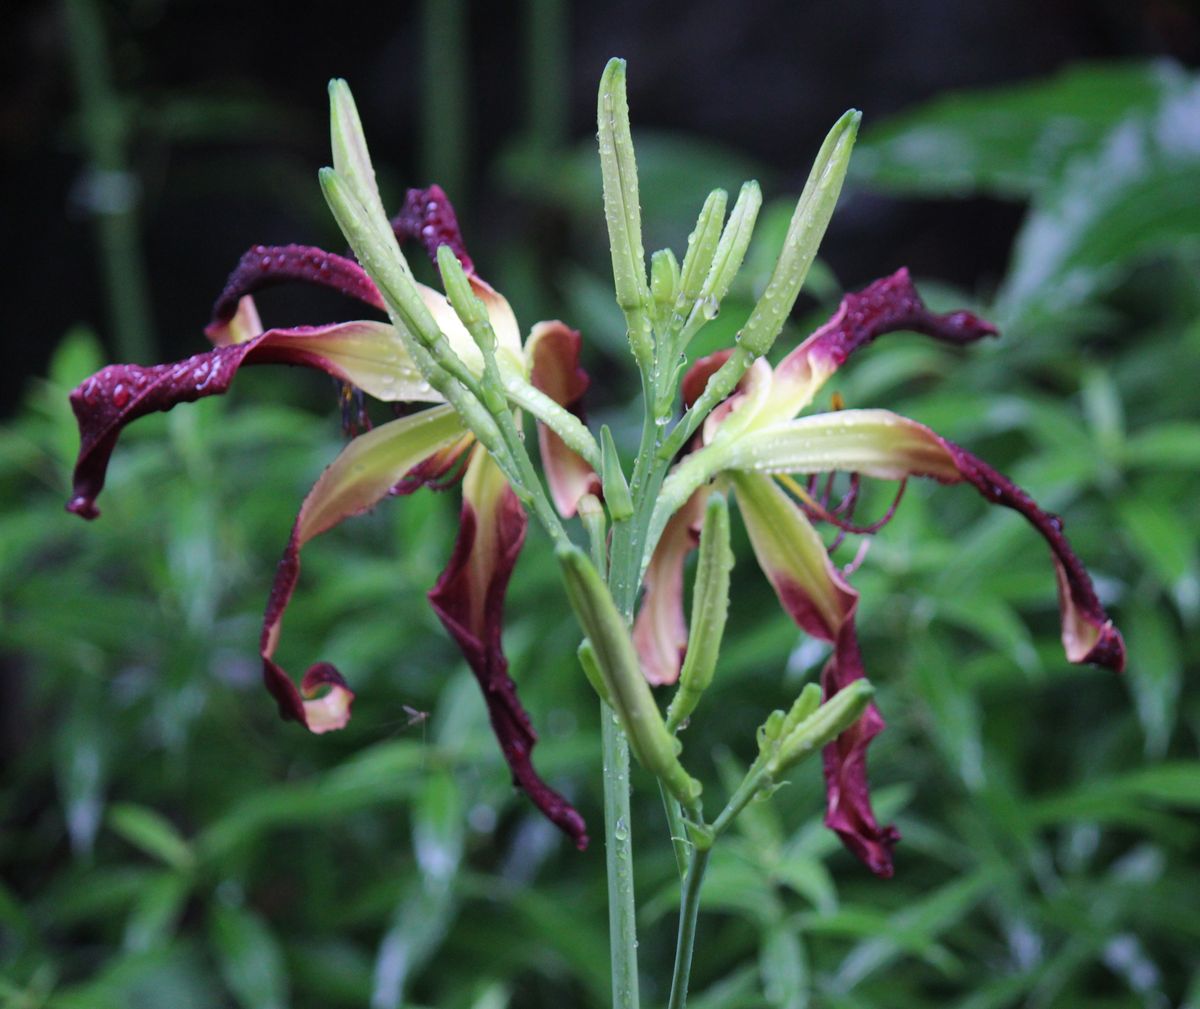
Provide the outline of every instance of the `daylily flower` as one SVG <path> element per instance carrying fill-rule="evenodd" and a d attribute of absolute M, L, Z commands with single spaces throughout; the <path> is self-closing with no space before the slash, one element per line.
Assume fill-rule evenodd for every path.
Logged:
<path fill-rule="evenodd" d="M 355 694 L 332 664 L 313 664 L 298 686 L 275 660 L 283 615 L 300 575 L 300 549 L 309 540 L 386 498 L 462 480 L 463 502 L 457 539 L 449 563 L 428 596 L 435 611 L 464 654 L 481 687 L 495 734 L 516 782 L 540 810 L 582 848 L 588 843 L 584 821 L 568 802 L 539 778 L 530 759 L 536 735 L 518 697 L 500 644 L 504 594 L 526 533 L 527 514 L 498 467 L 439 393 L 425 382 L 393 326 L 378 320 L 263 330 L 252 293 L 279 283 L 297 281 L 331 288 L 377 310 L 385 306 L 379 290 L 356 261 L 304 245 L 255 246 L 242 257 L 217 301 L 206 333 L 216 348 L 170 365 L 111 365 L 84 381 L 70 396 L 82 435 L 69 510 L 90 520 L 99 514 L 94 503 L 103 486 L 108 462 L 121 430 L 135 418 L 226 391 L 242 364 L 287 363 L 318 369 L 383 402 L 428 406 L 355 437 L 318 480 L 303 502 L 269 595 L 260 642 L 264 681 L 284 716 L 319 734 L 345 726 Z M 497 363 L 570 411 L 577 411 L 589 379 L 579 366 L 580 335 L 560 322 L 537 323 L 522 348 L 517 322 L 507 301 L 477 275 L 463 245 L 453 209 L 439 187 L 409 190 L 402 213 L 391 223 L 398 239 L 419 240 L 436 263 L 437 247 L 447 244 L 458 259 L 495 332 Z M 594 472 L 554 434 L 538 424 L 543 463 L 557 508 L 568 517 L 581 496 L 600 487 Z M 482 354 L 443 295 L 418 284 L 419 293 L 457 356 L 475 373 L 483 368 Z"/>
<path fill-rule="evenodd" d="M 1061 519 L 1041 510 L 1025 492 L 977 457 L 916 422 L 885 410 L 844 410 L 796 418 L 852 353 L 890 331 L 913 330 L 943 341 L 965 344 L 997 332 L 967 311 L 938 316 L 924 306 L 904 269 L 844 298 L 836 315 L 772 368 L 760 357 L 745 375 L 736 391 L 709 415 L 694 450 L 678 464 L 663 485 L 656 528 L 663 532 L 646 572 L 647 592 L 635 625 L 635 638 L 646 674 L 656 684 L 676 679 L 688 638 L 683 606 L 683 564 L 697 541 L 704 500 L 717 479 L 732 485 L 757 559 L 788 615 L 806 632 L 834 647 L 820 678 L 826 700 L 864 674 L 854 623 L 859 595 L 833 563 L 813 521 L 831 522 L 843 532 L 873 533 L 888 519 L 863 528 L 850 522 L 860 475 L 902 482 L 913 476 L 971 485 L 988 500 L 1020 512 L 1050 546 L 1057 578 L 1064 646 L 1068 660 L 1124 669 L 1125 655 L 1123 640 L 1098 600 L 1087 572 L 1063 535 Z M 866 774 L 866 747 L 885 725 L 873 703 L 863 717 L 824 749 L 828 826 L 879 876 L 892 875 L 892 848 L 900 836 L 893 826 L 879 826 L 871 807 Z M 684 400 L 692 403 L 729 354 L 728 350 L 696 362 L 684 380 Z M 816 474 L 851 473 L 851 489 L 838 507 L 817 498 Z M 810 477 L 807 487 L 793 479 L 794 473 Z"/>

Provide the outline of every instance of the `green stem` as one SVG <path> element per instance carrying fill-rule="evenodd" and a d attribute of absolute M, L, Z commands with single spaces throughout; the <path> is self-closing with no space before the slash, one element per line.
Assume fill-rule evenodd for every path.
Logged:
<path fill-rule="evenodd" d="M 660 780 L 659 787 L 670 832 L 679 876 L 682 883 L 686 876 L 692 846 L 689 842 L 680 804 Z"/>
<path fill-rule="evenodd" d="M 422 164 L 426 178 L 439 183 L 452 197 L 460 210 L 469 202 L 466 190 L 469 140 L 466 111 L 470 106 L 468 96 L 467 37 L 467 4 L 462 0 L 425 0 L 422 6 L 422 43 L 425 68 L 421 110 Z"/>
<path fill-rule="evenodd" d="M 138 181 L 129 168 L 126 149 L 128 122 L 121 104 L 113 90 L 102 22 L 94 0 L 68 0 L 69 34 L 79 93 L 82 128 L 88 163 L 88 209 L 94 219 L 98 240 L 113 339 L 121 359 L 148 363 L 154 359 L 149 290 L 140 244 L 138 213 Z"/>
<path fill-rule="evenodd" d="M 707 848 L 695 848 L 683 884 L 674 971 L 668 1009 L 685 1009 L 692 962 L 697 920 L 700 906 L 700 895 L 711 849 Z"/>
<path fill-rule="evenodd" d="M 630 766 L 629 745 L 612 709 L 601 701 L 601 709 L 606 851 L 610 936 L 613 1009 L 636 1009 L 639 1005 L 636 910 L 633 874 L 629 771 Z"/>

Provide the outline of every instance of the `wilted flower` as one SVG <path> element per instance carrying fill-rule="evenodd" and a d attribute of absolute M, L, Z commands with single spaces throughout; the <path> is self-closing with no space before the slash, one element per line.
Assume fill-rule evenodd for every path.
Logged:
<path fill-rule="evenodd" d="M 277 571 L 266 608 L 260 643 L 264 680 L 283 717 L 298 721 L 317 734 L 343 727 L 349 719 L 353 692 L 333 665 L 318 662 L 305 673 L 299 688 L 274 659 L 283 616 L 300 574 L 300 548 L 312 538 L 389 497 L 463 481 L 463 502 L 458 535 L 449 563 L 428 596 L 435 611 L 463 652 L 481 687 L 493 728 L 514 778 L 541 811 L 583 848 L 588 841 L 583 820 L 568 802 L 540 779 L 530 760 L 536 736 L 517 695 L 501 645 L 504 594 L 527 530 L 527 513 L 495 462 L 444 398 L 425 381 L 393 325 L 378 320 L 263 330 L 252 295 L 262 288 L 292 281 L 328 287 L 380 311 L 385 305 L 378 288 L 356 261 L 315 248 L 290 244 L 282 247 L 255 246 L 242 257 L 217 301 L 206 333 L 216 348 L 170 365 L 111 365 L 84 381 L 70 396 L 82 436 L 69 510 L 90 520 L 99 514 L 94 503 L 103 486 L 108 462 L 123 427 L 139 417 L 226 391 L 242 364 L 293 363 L 325 372 L 346 385 L 345 407 L 363 392 L 383 402 L 427 406 L 356 436 L 317 481 L 303 503 Z M 409 190 L 402 213 L 392 223 L 397 239 L 419 240 L 436 263 L 438 247 L 447 245 L 459 261 L 474 293 L 486 307 L 500 365 L 567 409 L 576 410 L 589 381 L 579 365 L 580 336 L 561 322 L 538 323 L 522 348 L 517 322 L 506 300 L 480 278 L 463 245 L 453 209 L 439 187 Z M 539 423 L 543 462 L 555 504 L 564 515 L 573 514 L 580 495 L 599 487 L 592 468 Z M 474 373 L 483 369 L 482 354 L 443 294 L 417 284 L 418 293 L 457 357 Z M 360 407 L 351 425 L 370 424 Z"/>
<path fill-rule="evenodd" d="M 647 592 L 633 632 L 647 677 L 657 684 L 676 680 L 689 636 L 683 609 L 683 564 L 695 544 L 706 498 L 718 480 L 731 484 L 757 559 L 787 613 L 806 632 L 834 647 L 820 678 L 826 700 L 864 675 L 854 622 L 859 596 L 836 566 L 812 522 L 828 522 L 844 532 L 874 533 L 883 523 L 857 527 L 851 521 L 860 475 L 901 482 L 912 476 L 971 485 L 988 500 L 1020 512 L 1048 542 L 1057 577 L 1064 647 L 1069 660 L 1124 669 L 1124 641 L 1098 600 L 1088 574 L 1063 535 L 1061 519 L 1039 509 L 1029 495 L 977 457 L 916 422 L 885 410 L 844 410 L 796 418 L 852 353 L 889 331 L 912 330 L 959 345 L 996 333 L 994 328 L 966 311 L 937 316 L 924 306 L 904 269 L 846 297 L 834 317 L 772 368 L 760 357 L 745 375 L 736 391 L 709 415 L 695 449 L 680 462 L 664 482 L 659 505 L 661 538 L 647 569 Z M 828 801 L 826 822 L 874 872 L 885 877 L 892 872 L 891 848 L 900 837 L 894 827 L 880 827 L 871 808 L 866 773 L 866 747 L 885 725 L 873 703 L 862 718 L 823 750 Z M 853 473 L 850 491 L 838 507 L 818 499 L 813 482 L 804 487 L 791 477 L 836 472 Z M 725 351 L 696 362 L 684 381 L 684 401 L 693 402 L 731 353 Z"/>

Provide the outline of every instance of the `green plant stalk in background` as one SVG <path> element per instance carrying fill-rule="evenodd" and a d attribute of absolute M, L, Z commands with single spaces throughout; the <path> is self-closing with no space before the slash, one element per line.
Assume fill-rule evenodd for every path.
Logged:
<path fill-rule="evenodd" d="M 154 359 L 149 288 L 141 250 L 138 208 L 141 193 L 138 180 L 129 167 L 128 148 L 130 125 L 124 104 L 114 92 L 106 49 L 104 28 L 94 0 L 66 0 L 71 47 L 81 107 L 81 129 L 88 162 L 82 193 L 85 205 L 95 221 L 114 344 L 124 360 L 149 361 Z"/>

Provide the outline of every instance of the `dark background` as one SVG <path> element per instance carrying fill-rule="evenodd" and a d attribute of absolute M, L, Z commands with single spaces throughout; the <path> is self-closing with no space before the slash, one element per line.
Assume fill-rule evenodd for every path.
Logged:
<path fill-rule="evenodd" d="M 868 125 L 946 90 L 1030 78 L 1079 60 L 1164 54 L 1194 65 L 1200 53 L 1200 22 L 1194 5 L 1178 0 L 1087 2 L 774 2 L 441 4 L 303 5 L 141 2 L 95 4 L 106 37 L 112 83 L 128 129 L 124 152 L 135 183 L 155 353 L 166 358 L 197 348 L 212 300 L 241 251 L 255 242 L 337 242 L 314 180 L 327 158 L 324 86 L 332 75 L 346 76 L 354 88 L 387 192 L 430 181 L 447 183 L 485 276 L 489 249 L 520 235 L 537 244 L 546 263 L 574 255 L 571 230 L 554 211 L 505 185 L 502 158 L 539 118 L 542 139 L 579 145 L 594 129 L 594 88 L 608 56 L 626 56 L 635 130 L 687 131 L 738 150 L 761 165 L 767 198 L 798 190 L 824 129 L 849 105 L 864 109 Z M 3 271 L 6 367 L 0 370 L 0 412 L 11 412 L 27 375 L 39 373 L 62 332 L 80 321 L 96 327 L 116 356 L 85 193 L 87 180 L 68 16 L 58 4 L 9 7 L 1 44 L 0 145 L 5 181 L 0 208 L 10 263 Z M 1021 209 L 991 200 L 913 203 L 850 191 L 822 251 L 845 285 L 859 284 L 902 263 L 970 289 L 986 286 L 1001 273 Z M 439 93 L 451 111 L 439 117 Z"/>

